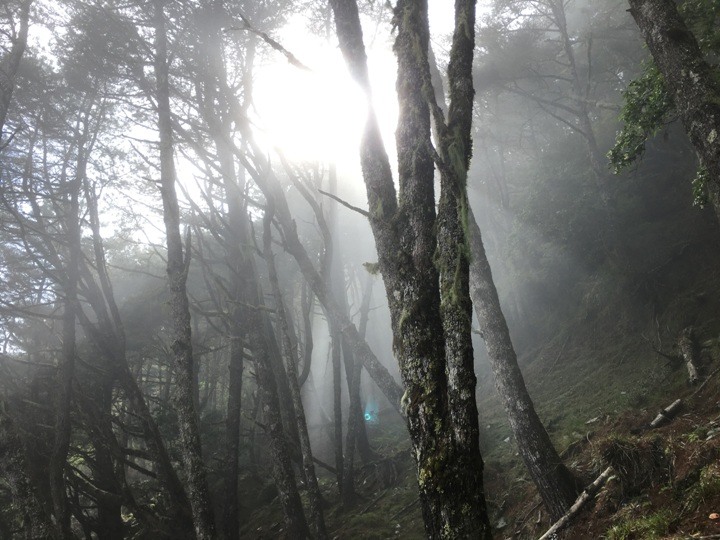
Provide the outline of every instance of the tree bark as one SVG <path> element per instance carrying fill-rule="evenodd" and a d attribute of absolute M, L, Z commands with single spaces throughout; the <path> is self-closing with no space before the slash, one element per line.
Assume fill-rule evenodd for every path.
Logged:
<path fill-rule="evenodd" d="M 125 529 L 121 514 L 121 489 L 115 474 L 115 468 L 117 464 L 108 445 L 99 433 L 97 437 L 91 437 L 95 452 L 94 475 L 95 485 L 103 495 L 97 498 L 98 514 L 96 528 L 98 535 L 109 540 L 123 540 Z M 101 431 L 112 435 L 112 412 L 113 398 L 112 393 L 114 381 L 110 379 L 99 383 L 93 397 L 94 404 L 98 411 L 98 417 L 95 423 L 102 424 Z"/>
<path fill-rule="evenodd" d="M 400 1 L 396 5 L 394 22 L 399 29 L 394 49 L 398 60 L 397 89 L 400 107 L 396 134 L 399 166 L 399 200 L 396 195 L 389 163 L 371 106 L 361 144 L 360 158 L 368 196 L 370 222 L 374 234 L 391 315 L 395 352 L 406 389 L 403 400 L 418 470 L 418 481 L 426 533 L 433 538 L 491 537 L 482 486 L 482 461 L 477 444 L 477 414 L 474 397 L 474 374 L 467 382 L 457 376 L 468 371 L 469 322 L 445 312 L 441 315 L 441 296 L 438 273 L 433 258 L 437 247 L 435 206 L 433 184 L 435 154 L 430 141 L 430 104 L 437 116 L 428 63 L 428 45 L 429 37 L 426 1 Z M 350 71 L 370 100 L 371 93 L 357 5 L 354 0 L 332 0 L 340 46 Z M 457 0 L 456 5 L 456 27 L 451 58 L 464 48 L 463 35 L 473 42 L 474 3 Z M 463 140 L 456 140 L 452 158 L 462 168 L 469 159 L 469 146 L 462 147 Z M 455 194 L 449 193 L 446 200 L 450 210 L 443 210 L 448 220 L 453 220 Z M 444 330 L 463 326 L 467 327 L 467 335 L 446 336 Z M 467 278 L 459 275 L 459 297 L 467 286 Z M 449 242 L 462 244 L 463 235 L 455 239 L 448 233 Z M 453 300 L 444 295 L 442 302 Z"/>
<path fill-rule="evenodd" d="M 55 516 L 55 533 L 58 538 L 69 538 L 73 537 L 70 527 L 70 513 L 68 507 L 66 492 L 65 469 L 71 436 L 71 420 L 72 386 L 75 368 L 76 350 L 76 324 L 78 304 L 78 287 L 81 253 L 81 237 L 79 207 L 79 194 L 86 169 L 87 159 L 83 142 L 79 140 L 75 177 L 71 180 L 66 179 L 67 163 L 63 167 L 63 176 L 68 188 L 66 203 L 65 225 L 67 238 L 67 263 L 62 287 L 63 301 L 62 332 L 62 351 L 58 369 L 58 378 L 56 403 L 55 436 L 50 462 L 49 476 L 51 493 Z M 78 130 L 76 136 L 81 137 Z"/>
<path fill-rule="evenodd" d="M 481 333 L 486 346 L 495 380 L 495 385 L 504 407 L 520 454 L 539 492 L 547 510 L 553 520 L 560 519 L 577 498 L 578 486 L 572 474 L 563 463 L 536 412 L 517 362 L 517 358 L 500 304 L 482 241 L 480 231 L 471 209 L 468 215 L 468 223 L 472 260 L 470 272 L 470 290 Z"/>
<path fill-rule="evenodd" d="M 342 498 L 344 508 L 349 508 L 354 505 L 357 497 L 354 487 L 354 463 L 355 449 L 365 423 L 362 407 L 360 389 L 362 366 L 361 362 L 353 362 L 349 368 L 348 383 L 350 402 L 348 416 L 348 424 L 346 438 L 346 453 L 344 464 Z M 372 276 L 368 276 L 360 310 L 359 334 L 364 338 L 367 326 L 370 302 L 372 295 Z"/>
<path fill-rule="evenodd" d="M 262 305 L 262 301 L 257 282 L 249 292 L 247 301 L 250 306 L 245 319 L 249 334 L 249 342 L 254 354 L 257 379 L 259 388 L 259 397 L 262 401 L 270 444 L 270 453 L 272 458 L 274 478 L 285 519 L 288 537 L 300 539 L 308 538 L 310 534 L 297 487 L 292 466 L 291 450 L 289 446 L 280 411 L 280 403 L 275 376 L 271 366 L 270 352 L 267 341 L 267 336 L 259 310 Z M 254 265 L 252 275 L 257 276 Z"/>
<path fill-rule="evenodd" d="M 687 327 L 682 332 L 678 343 L 682 356 L 685 362 L 688 373 L 688 378 L 689 384 L 694 385 L 698 383 L 698 372 L 697 370 L 693 327 Z"/>
<path fill-rule="evenodd" d="M 664 78 L 686 132 L 709 176 L 707 186 L 709 197 L 719 220 L 720 218 L 720 129 L 720 86 L 713 74 L 713 70 L 704 58 L 696 39 L 678 12 L 676 4 L 673 0 L 630 0 L 630 12 L 635 20 L 658 68 Z"/>
<path fill-rule="evenodd" d="M 167 42 L 163 0 L 154 0 L 155 53 L 154 64 L 156 80 L 156 94 L 158 114 L 158 129 L 160 136 L 160 188 L 163 205 L 163 215 L 167 239 L 167 273 L 170 296 L 169 302 L 172 320 L 172 349 L 176 370 L 175 400 L 177 409 L 180 435 L 183 445 L 182 456 L 188 480 L 188 496 L 192 510 L 195 532 L 199 540 L 215 538 L 215 526 L 205 468 L 202 458 L 202 452 L 195 397 L 196 393 L 194 361 L 191 338 L 191 323 L 186 284 L 190 255 L 187 248 L 184 252 L 180 228 L 179 209 L 175 187 L 176 177 L 173 150 L 173 139 L 169 97 L 169 72 L 167 58 Z"/>
<path fill-rule="evenodd" d="M 302 388 L 311 371 L 312 355 L 314 345 L 312 331 L 312 318 L 311 316 L 314 302 L 314 298 L 312 293 L 309 289 L 308 283 L 303 281 L 301 297 L 301 307 L 302 313 L 304 338 L 303 343 L 303 359 L 302 370 L 299 376 L 299 384 Z"/>
<path fill-rule="evenodd" d="M 276 314 L 280 324 L 280 330 L 283 340 L 290 391 L 292 396 L 298 430 L 304 476 L 308 489 L 309 508 L 313 521 L 315 537 L 321 540 L 327 539 L 328 535 L 325 524 L 322 507 L 322 499 L 316 476 L 306 419 L 298 380 L 297 365 L 298 361 L 297 346 L 292 341 L 284 301 L 280 290 L 279 281 L 272 251 L 272 240 L 271 227 L 274 210 L 269 203 L 264 220 L 264 236 L 263 249 L 269 272 L 269 278 L 275 299 L 275 306 Z"/>

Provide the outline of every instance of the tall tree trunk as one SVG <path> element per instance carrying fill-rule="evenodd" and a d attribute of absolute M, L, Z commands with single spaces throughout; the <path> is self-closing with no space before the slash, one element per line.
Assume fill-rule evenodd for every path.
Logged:
<path fill-rule="evenodd" d="M 335 464 L 337 485 L 341 495 L 343 490 L 343 459 L 342 378 L 343 337 L 338 322 L 326 313 L 331 341 L 331 354 L 333 390 L 333 441 L 335 456 Z M 347 304 L 344 280 L 342 273 L 342 264 L 336 248 L 330 226 L 335 220 L 335 207 L 331 205 L 330 214 L 326 219 L 319 207 L 315 204 L 314 209 L 319 222 L 323 238 L 324 252 L 321 269 L 324 280 L 329 283 L 334 295 L 341 307 Z M 330 192 L 335 194 L 337 181 L 336 166 L 331 164 L 328 171 Z"/>
<path fill-rule="evenodd" d="M 188 495 L 193 514 L 194 528 L 199 540 L 215 538 L 215 526 L 205 468 L 202 457 L 198 415 L 196 410 L 194 376 L 194 362 L 191 338 L 191 321 L 186 286 L 190 255 L 188 249 L 184 254 L 180 226 L 179 209 L 175 187 L 176 176 L 173 152 L 173 139 L 169 97 L 169 72 L 167 58 L 167 41 L 163 8 L 164 0 L 154 0 L 155 54 L 154 65 L 157 88 L 158 128 L 160 136 L 160 184 L 163 206 L 163 215 L 167 239 L 167 273 L 170 296 L 169 301 L 172 319 L 172 349 L 176 370 L 176 403 L 180 435 L 183 444 L 182 455 L 188 480 Z"/>
<path fill-rule="evenodd" d="M 178 529 L 191 529 L 191 508 L 184 488 L 174 468 L 159 429 L 151 413 L 144 395 L 128 365 L 126 350 L 126 339 L 124 326 L 116 301 L 108 272 L 104 246 L 101 234 L 96 191 L 86 179 L 85 184 L 85 197 L 92 236 L 92 242 L 94 258 L 94 268 L 97 274 L 97 283 L 88 265 L 83 264 L 82 281 L 82 293 L 95 314 L 95 323 L 80 310 L 80 323 L 97 348 L 107 357 L 109 365 L 113 366 L 114 374 L 124 391 L 131 408 L 138 417 L 144 438 L 151 456 L 158 468 L 159 479 L 167 492 L 173 508 L 174 521 Z M 168 380 L 163 388 L 168 388 L 172 370 L 167 369 Z"/>
<path fill-rule="evenodd" d="M 469 290 L 489 356 L 498 392 L 502 399 L 521 455 L 553 520 L 559 519 L 574 502 L 579 491 L 575 478 L 563 464 L 537 414 L 524 382 L 497 293 L 482 241 L 481 233 L 467 199 L 461 199 L 461 208 L 467 215 L 460 217 L 465 220 L 466 239 L 471 262 L 469 268 Z M 450 109 L 450 120 L 470 118 L 471 96 L 468 92 L 463 108 Z M 439 101 L 444 102 L 444 94 L 440 85 L 436 90 Z M 445 153 L 450 146 L 449 141 L 440 140 L 441 147 Z M 467 124 L 462 132 L 469 133 Z M 471 143 L 467 138 L 464 144 Z M 462 169 L 456 173 L 462 175 Z"/>
<path fill-rule="evenodd" d="M 244 349 L 247 338 L 244 302 L 249 287 L 253 286 L 248 275 L 252 268 L 248 246 L 237 240 L 240 233 L 244 243 L 247 216 L 243 201 L 244 175 L 237 173 L 233 154 L 228 142 L 231 137 L 231 123 L 226 96 L 219 90 L 227 86 L 226 71 L 222 54 L 222 42 L 220 25 L 222 2 L 215 2 L 201 12 L 201 24 L 200 43 L 197 60 L 204 92 L 198 92 L 198 105 L 208 125 L 215 147 L 227 205 L 226 225 L 222 231 L 223 245 L 229 272 L 229 317 L 227 323 L 230 343 L 229 376 L 225 439 L 224 488 L 222 535 L 228 540 L 238 540 L 240 530 L 238 487 L 241 416 L 241 400 L 244 365 Z M 254 54 L 250 46 L 247 52 L 248 70 L 252 69 Z"/>
<path fill-rule="evenodd" d="M 71 538 L 70 519 L 66 493 L 65 468 L 71 437 L 71 422 L 72 386 L 75 369 L 76 345 L 76 324 L 78 304 L 78 286 L 81 255 L 81 237 L 79 207 L 79 193 L 85 173 L 87 161 L 83 142 L 78 140 L 76 171 L 73 179 L 69 181 L 65 175 L 69 164 L 64 165 L 63 178 L 68 189 L 66 204 L 65 224 L 67 239 L 67 262 L 62 290 L 63 296 L 62 337 L 62 350 L 58 370 L 55 428 L 55 438 L 51 454 L 49 475 L 51 495 L 55 514 L 55 533 L 58 538 Z M 76 139 L 80 138 L 80 131 L 76 129 Z"/>
<path fill-rule="evenodd" d="M 258 387 L 258 406 L 261 402 L 270 444 L 273 475 L 284 514 L 287 533 L 292 538 L 306 538 L 309 533 L 292 466 L 292 453 L 287 440 L 298 441 L 298 430 L 287 377 L 271 323 L 263 309 L 263 299 L 252 254 L 249 218 L 242 204 L 243 195 L 235 170 L 234 154 L 237 150 L 232 141 L 230 126 L 234 119 L 230 113 L 231 108 L 237 104 L 227 82 L 222 57 L 222 43 L 219 39 L 218 13 L 213 13 L 215 20 L 206 26 L 209 31 L 202 36 L 206 44 L 209 69 L 205 71 L 203 81 L 207 99 L 200 106 L 215 143 L 228 205 L 224 242 L 228 257 L 233 295 L 230 326 L 233 336 L 246 336 L 248 347 L 253 351 Z M 239 427 L 239 402 L 240 382 L 236 386 L 237 394 L 229 404 L 227 440 L 227 474 L 233 477 L 226 482 L 227 498 L 223 529 L 227 538 L 236 538 L 238 534 L 237 468 Z M 250 57 L 248 69 L 253 65 Z M 213 106 L 217 100 L 219 108 Z"/>
<path fill-rule="evenodd" d="M 339 491 L 342 493 L 343 449 L 342 389 L 342 333 L 337 323 L 333 318 L 326 315 L 330 332 L 331 344 L 332 381 L 333 397 L 333 443 L 335 459 L 336 478 Z"/>
<path fill-rule="evenodd" d="M 711 67 L 704 58 L 696 39 L 678 12 L 676 4 L 673 0 L 630 0 L 630 11 L 638 26 L 658 68 L 663 76 L 685 130 L 709 176 L 707 183 L 708 194 L 718 219 L 720 219 L 720 134 L 720 86 Z"/>
<path fill-rule="evenodd" d="M 254 354 L 259 393 L 258 399 L 262 400 L 266 421 L 273 467 L 273 474 L 284 514 L 288 537 L 302 539 L 310 536 L 292 466 L 292 456 L 280 411 L 280 402 L 275 375 L 272 368 L 269 348 L 267 339 L 268 335 L 264 325 L 264 319 L 258 311 L 263 305 L 258 284 L 255 280 L 254 285 L 248 292 L 247 302 L 250 307 L 246 314 L 246 324 L 248 328 L 250 346 Z M 252 275 L 256 281 L 257 272 L 253 264 Z"/>
<path fill-rule="evenodd" d="M 312 361 L 312 354 L 314 346 L 312 331 L 312 313 L 314 302 L 314 298 L 309 286 L 307 282 L 303 281 L 301 297 L 301 305 L 303 324 L 303 332 L 304 336 L 303 345 L 303 359 L 302 370 L 299 376 L 299 385 L 302 387 L 310 374 Z"/>
<path fill-rule="evenodd" d="M 579 492 L 575 478 L 563 463 L 536 412 L 517 362 L 517 358 L 500 304 L 490 268 L 482 242 L 480 230 L 470 209 L 468 216 L 468 227 L 472 260 L 470 270 L 470 290 L 481 333 L 487 349 L 495 380 L 495 385 L 505 408 L 519 452 L 553 521 L 561 518 L 574 502 Z"/>
<path fill-rule="evenodd" d="M 320 223 L 321 230 L 327 229 L 327 233 L 323 232 L 325 242 L 332 245 L 332 259 L 329 263 L 329 278 L 335 297 L 346 314 L 350 313 L 347 297 L 346 284 L 341 245 L 338 240 L 340 227 L 338 221 L 336 204 L 331 203 L 328 216 L 325 224 Z M 363 461 L 369 461 L 374 455 L 370 446 L 362 409 L 351 407 L 347 415 L 355 414 L 356 418 L 352 419 L 348 416 L 348 427 L 351 423 L 355 426 L 356 432 L 352 438 L 361 454 Z M 347 386 L 349 395 L 355 391 L 353 380 L 356 363 L 351 346 L 344 336 L 341 340 L 342 350 L 342 356 L 345 368 Z M 337 196 L 337 174 L 334 164 L 329 170 L 329 193 Z M 355 450 L 355 446 L 351 448 L 346 448 L 344 453 L 351 455 Z M 357 384 L 358 399 L 361 400 L 359 378 Z M 346 502 L 350 503 L 355 494 L 350 493 Z M 360 335 L 364 340 L 365 336 L 361 330 Z M 342 437 L 341 431 L 335 437 Z M 344 479 L 342 485 L 348 485 Z M 348 433 L 345 438 L 349 440 Z"/>
<path fill-rule="evenodd" d="M 360 393 L 362 366 L 361 362 L 354 362 L 345 368 L 349 370 L 348 379 L 348 385 L 350 402 L 348 416 L 348 425 L 346 437 L 346 454 L 344 464 L 342 498 L 344 508 L 350 508 L 356 502 L 356 493 L 354 487 L 354 463 L 355 449 L 365 424 Z M 373 277 L 369 275 L 367 280 L 360 310 L 360 319 L 358 331 L 361 337 L 365 337 L 372 294 Z"/>
<path fill-rule="evenodd" d="M 275 311 L 279 322 L 286 362 L 290 390 L 293 402 L 300 441 L 303 471 L 308 490 L 309 508 L 313 521 L 313 525 L 316 538 L 321 539 L 328 538 L 322 507 L 322 498 L 316 476 L 307 424 L 298 381 L 297 365 L 298 361 L 297 345 L 292 342 L 284 301 L 280 290 L 279 281 L 272 251 L 272 240 L 271 227 L 274 211 L 271 203 L 267 206 L 264 221 L 264 240 L 263 244 L 264 254 L 268 266 L 269 278 L 275 300 Z"/>
<path fill-rule="evenodd" d="M 97 529 L 98 535 L 109 540 L 122 540 L 124 536 L 124 525 L 121 513 L 121 489 L 115 474 L 116 462 L 108 445 L 102 436 L 99 434 L 91 440 L 95 450 L 94 478 L 96 487 L 101 491 L 102 495 L 98 497 L 98 518 Z M 112 396 L 114 381 L 106 380 L 97 385 L 95 395 L 93 400 L 99 416 L 96 421 L 103 424 L 101 431 L 112 434 L 112 410 L 113 400 Z"/>
<path fill-rule="evenodd" d="M 15 78 L 18 68 L 26 47 L 28 34 L 29 22 L 29 11 L 33 0 L 23 0 L 21 4 L 19 17 L 20 21 L 20 25 L 19 29 L 12 39 L 12 46 L 8 54 L 0 60 L 0 149 L 4 147 L 3 136 L 3 131 L 7 116 L 13 91 L 15 87 Z"/>

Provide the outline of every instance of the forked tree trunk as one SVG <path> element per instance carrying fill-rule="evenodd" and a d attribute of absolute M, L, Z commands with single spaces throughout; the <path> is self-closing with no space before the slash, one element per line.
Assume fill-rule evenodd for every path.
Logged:
<path fill-rule="evenodd" d="M 361 144 L 360 156 L 368 197 L 370 223 L 374 234 L 391 315 L 395 352 L 406 389 L 403 401 L 417 466 L 420 497 L 427 536 L 435 538 L 491 538 L 482 485 L 482 461 L 477 443 L 477 415 L 469 338 L 469 303 L 467 299 L 467 257 L 462 254 L 463 235 L 453 236 L 461 222 L 464 182 L 445 197 L 441 221 L 436 221 L 433 182 L 435 158 L 430 141 L 430 108 L 437 116 L 428 63 L 429 36 L 426 1 L 399 1 L 394 12 L 398 33 L 394 49 L 398 59 L 397 89 L 400 107 L 397 134 L 400 197 L 396 198 L 389 162 L 371 106 Z M 452 101 L 465 111 L 468 89 L 472 106 L 471 64 L 474 41 L 474 1 L 456 1 L 456 27 L 451 54 L 451 77 L 456 76 L 458 95 L 451 95 Z M 331 0 L 340 46 L 353 77 L 358 81 L 370 101 L 371 92 L 357 6 L 355 0 Z M 465 170 L 456 179 L 463 182 L 470 153 L 465 125 L 459 118 L 450 125 L 448 140 L 452 146 L 441 161 L 441 173 L 447 174 L 450 166 Z M 442 250 L 440 265 L 444 270 L 442 302 L 434 256 L 438 247 L 435 226 L 449 228 L 438 235 L 451 243 Z M 450 272 L 458 267 L 458 278 L 453 287 Z M 457 293 L 456 297 L 447 296 L 448 288 Z M 455 253 L 458 261 L 448 260 Z M 447 331 L 459 332 L 448 337 Z"/>

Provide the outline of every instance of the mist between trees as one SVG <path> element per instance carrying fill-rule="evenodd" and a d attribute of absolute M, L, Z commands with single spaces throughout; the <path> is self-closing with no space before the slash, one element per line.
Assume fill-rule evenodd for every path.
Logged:
<path fill-rule="evenodd" d="M 634 341 L 651 327 L 662 344 L 658 322 L 676 290 L 699 279 L 715 259 L 698 257 L 695 271 L 673 282 L 672 264 L 717 243 L 717 220 L 702 204 L 718 209 L 718 8 L 711 2 L 630 1 L 572 1 L 456 0 L 454 7 L 410 0 L 262 1 L 8 0 L 0 11 L 0 295 L 0 538 L 329 538 L 366 537 L 491 538 L 499 528 L 497 482 L 485 486 L 484 469 L 496 470 L 516 453 L 533 485 L 547 526 L 564 516 L 590 481 L 560 457 L 577 421 L 562 400 L 581 389 L 596 368 L 587 331 L 608 342 L 616 331 Z M 600 386 L 573 405 L 580 416 L 604 402 Z M 622 375 L 639 388 L 648 378 L 638 369 Z M 403 491 L 396 509 L 381 499 L 392 489 Z"/>

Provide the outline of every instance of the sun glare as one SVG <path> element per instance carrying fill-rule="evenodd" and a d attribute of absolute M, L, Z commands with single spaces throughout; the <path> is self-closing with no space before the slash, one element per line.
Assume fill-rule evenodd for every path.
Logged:
<path fill-rule="evenodd" d="M 338 46 L 314 36 L 308 36 L 302 22 L 293 21 L 282 32 L 285 47 L 310 69 L 304 70 L 290 64 L 278 52 L 277 60 L 259 68 L 255 76 L 253 97 L 257 137 L 268 150 L 276 147 L 290 159 L 300 161 L 332 161 L 340 165 L 358 162 L 358 150 L 367 112 L 365 96 L 349 75 Z M 397 117 L 397 104 L 394 91 L 395 75 L 394 57 L 389 49 L 368 50 L 371 76 L 374 89 L 374 103 L 386 143 L 392 141 Z"/>
<path fill-rule="evenodd" d="M 272 64 L 260 69 L 255 80 L 254 101 L 259 138 L 266 146 L 280 148 L 290 159 L 303 160 L 334 160 L 352 150 L 355 154 L 366 112 L 366 106 L 361 92 L 347 77 L 342 64 L 337 64 L 336 59 L 330 57 L 317 61 L 317 55 L 310 71 L 305 71 L 284 62 Z"/>

